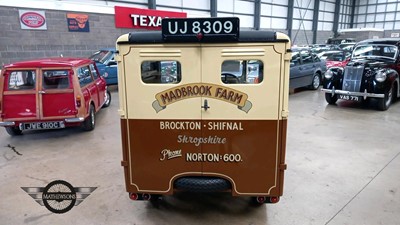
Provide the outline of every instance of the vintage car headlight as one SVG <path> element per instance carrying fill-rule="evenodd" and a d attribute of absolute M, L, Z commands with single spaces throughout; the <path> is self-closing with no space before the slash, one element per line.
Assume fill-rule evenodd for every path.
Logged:
<path fill-rule="evenodd" d="M 387 76 L 385 72 L 381 71 L 378 71 L 375 76 L 375 80 L 379 82 L 381 82 L 385 81 Z"/>
<path fill-rule="evenodd" d="M 327 70 L 324 75 L 326 79 L 328 79 L 332 78 L 333 74 L 334 74 L 331 70 Z"/>

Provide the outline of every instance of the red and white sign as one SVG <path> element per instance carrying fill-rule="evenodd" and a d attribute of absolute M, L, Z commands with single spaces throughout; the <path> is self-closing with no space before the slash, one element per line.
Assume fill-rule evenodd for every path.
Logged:
<path fill-rule="evenodd" d="M 19 11 L 19 16 L 21 27 L 21 29 L 30 29 L 43 30 L 47 30 L 47 27 L 45 13 L 44 11 L 21 10 L 20 10 Z"/>
<path fill-rule="evenodd" d="M 117 28 L 133 28 L 138 29 L 161 30 L 161 20 L 164 18 L 186 18 L 188 14 L 181 12 L 176 12 L 159 10 L 155 10 L 135 8 L 129 8 L 125 7 L 115 6 L 115 24 Z"/>

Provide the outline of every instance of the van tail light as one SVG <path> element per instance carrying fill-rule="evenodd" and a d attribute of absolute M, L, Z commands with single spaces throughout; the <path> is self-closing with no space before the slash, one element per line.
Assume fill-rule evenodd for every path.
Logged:
<path fill-rule="evenodd" d="M 76 105 L 77 107 L 81 107 L 81 96 L 79 95 L 77 96 L 76 97 Z"/>
<path fill-rule="evenodd" d="M 270 201 L 271 203 L 275 203 L 279 202 L 280 198 L 278 197 L 270 197 Z"/>
<path fill-rule="evenodd" d="M 138 200 L 138 196 L 139 198 L 138 194 L 134 193 L 130 193 L 129 196 L 130 199 L 133 200 Z"/>

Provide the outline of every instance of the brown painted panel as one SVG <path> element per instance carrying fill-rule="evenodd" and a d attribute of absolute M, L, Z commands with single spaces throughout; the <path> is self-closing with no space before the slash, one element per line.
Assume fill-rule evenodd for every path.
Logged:
<path fill-rule="evenodd" d="M 216 153 L 220 156 L 220 160 L 216 162 L 205 160 L 203 166 L 203 170 L 204 174 L 220 174 L 221 177 L 229 177 L 233 185 L 232 193 L 239 195 L 255 195 L 255 193 L 267 195 L 273 194 L 278 196 L 278 191 L 275 187 L 279 184 L 277 180 L 278 170 L 277 171 L 278 163 L 278 121 L 274 120 L 245 120 L 225 121 L 205 120 L 203 132 L 203 137 L 216 136 L 226 139 L 226 144 L 203 144 L 202 147 L 203 154 Z"/>
<path fill-rule="evenodd" d="M 286 132 L 286 124 L 275 120 L 150 120 L 144 120 L 130 119 L 121 121 L 123 152 L 123 165 L 125 165 L 125 175 L 128 192 L 138 192 L 172 194 L 173 190 L 173 181 L 179 176 L 201 176 L 201 175 L 222 177 L 231 181 L 234 186 L 231 194 L 238 195 L 269 195 L 276 196 L 281 195 L 283 174 L 280 170 L 280 164 L 284 163 L 281 143 L 286 138 L 278 138 L 278 133 L 282 134 Z"/>
<path fill-rule="evenodd" d="M 128 125 L 129 149 L 128 155 L 130 175 L 130 182 L 132 186 L 136 188 L 138 192 L 155 193 L 172 193 L 173 185 L 172 181 L 175 177 L 187 174 L 197 175 L 201 175 L 201 162 L 193 162 L 189 163 L 185 161 L 184 157 L 186 153 L 201 153 L 201 146 L 186 144 L 181 144 L 178 139 L 180 135 L 201 136 L 201 121 L 197 120 L 174 121 L 170 120 L 143 120 L 129 119 Z"/>

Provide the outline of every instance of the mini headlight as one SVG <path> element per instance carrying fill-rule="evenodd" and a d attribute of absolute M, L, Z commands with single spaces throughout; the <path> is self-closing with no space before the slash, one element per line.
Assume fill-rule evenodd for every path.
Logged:
<path fill-rule="evenodd" d="M 332 78 L 333 74 L 334 73 L 330 70 L 327 70 L 324 75 L 326 79 L 328 79 Z"/>
<path fill-rule="evenodd" d="M 375 80 L 379 82 L 381 82 L 385 81 L 387 76 L 385 72 L 381 71 L 378 71 L 375 76 Z"/>

